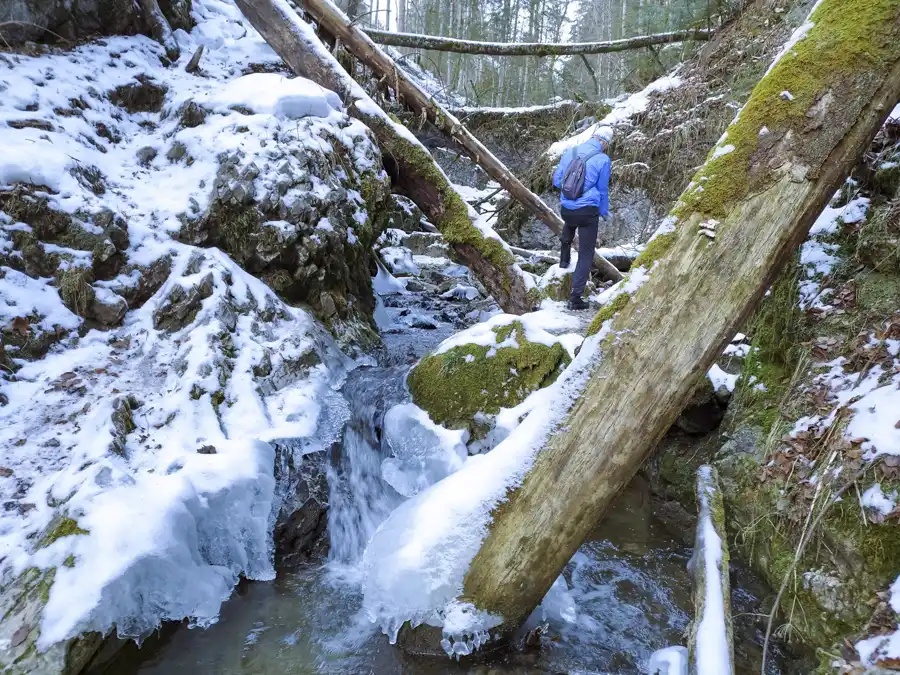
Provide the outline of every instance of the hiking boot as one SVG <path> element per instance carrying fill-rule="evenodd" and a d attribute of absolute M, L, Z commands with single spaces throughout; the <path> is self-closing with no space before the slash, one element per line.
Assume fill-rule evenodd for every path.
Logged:
<path fill-rule="evenodd" d="M 588 309 L 588 304 L 579 296 L 572 296 L 569 300 L 567 304 L 568 309 L 575 310 L 579 311 Z"/>
<path fill-rule="evenodd" d="M 565 269 L 569 267 L 571 260 L 571 252 L 570 245 L 563 244 L 561 248 L 560 259 L 559 264 L 560 268 Z"/>

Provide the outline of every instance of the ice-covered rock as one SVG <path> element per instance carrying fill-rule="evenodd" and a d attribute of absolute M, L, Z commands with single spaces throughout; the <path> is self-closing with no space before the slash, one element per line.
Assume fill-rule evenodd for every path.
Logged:
<path fill-rule="evenodd" d="M 450 431 L 433 423 L 423 410 L 412 404 L 402 404 L 392 408 L 385 414 L 383 434 L 392 455 L 382 460 L 382 476 L 401 496 L 410 497 L 461 468 L 467 455 L 465 443 L 467 435 L 465 431 Z"/>

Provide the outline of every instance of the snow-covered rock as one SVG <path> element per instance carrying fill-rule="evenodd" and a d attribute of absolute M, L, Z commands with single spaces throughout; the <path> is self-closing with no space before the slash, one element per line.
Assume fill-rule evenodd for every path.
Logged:
<path fill-rule="evenodd" d="M 351 364 L 319 318 L 348 343 L 374 333 L 371 258 L 374 243 L 388 219 L 388 181 L 370 131 L 346 115 L 335 95 L 302 79 L 283 77 L 279 60 L 229 0 L 196 0 L 193 31 L 175 31 L 183 57 L 171 67 L 160 46 L 146 37 L 113 37 L 43 56 L 0 55 L 0 281 L 0 497 L 5 505 L 0 516 L 0 670 L 52 674 L 80 668 L 114 626 L 120 636 L 143 636 L 166 620 L 211 624 L 240 576 L 264 580 L 273 576 L 273 529 L 289 555 L 299 555 L 324 526 L 321 449 L 331 447 L 345 419 L 333 391 Z M 205 48 L 199 72 L 185 73 L 185 62 L 201 44 Z"/>

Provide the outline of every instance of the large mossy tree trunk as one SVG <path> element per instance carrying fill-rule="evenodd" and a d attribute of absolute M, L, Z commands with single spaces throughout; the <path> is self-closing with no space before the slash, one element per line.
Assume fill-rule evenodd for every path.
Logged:
<path fill-rule="evenodd" d="M 669 215 L 670 232 L 658 234 L 634 264 L 650 274 L 632 295 L 624 294 L 596 317 L 591 330 L 601 332 L 581 348 L 598 350 L 583 391 L 537 457 L 525 479 L 496 510 L 488 532 L 465 577 L 462 598 L 503 619 L 505 630 L 520 625 L 542 598 L 621 488 L 625 486 L 674 420 L 697 383 L 758 302 L 850 170 L 856 164 L 900 96 L 900 0 L 820 0 L 802 31 L 806 33 L 765 75 L 719 145 L 698 172 Z M 400 637 L 414 638 L 417 630 L 407 630 Z M 630 273 L 637 286 L 638 272 Z"/>
<path fill-rule="evenodd" d="M 452 139 L 458 147 L 526 209 L 545 224 L 557 235 L 561 235 L 563 224 L 562 218 L 539 197 L 531 191 L 498 159 L 446 108 L 425 92 L 382 50 L 371 39 L 328 0 L 302 0 L 303 8 L 318 22 L 319 30 L 339 40 L 350 53 L 379 76 L 415 114 L 432 123 L 434 127 Z M 622 277 L 618 269 L 596 253 L 594 263 L 604 280 L 619 281 Z"/>
<path fill-rule="evenodd" d="M 458 261 L 469 266 L 504 311 L 518 315 L 532 310 L 535 299 L 522 272 L 515 263 L 515 258 L 499 238 L 487 236 L 472 222 L 473 213 L 429 153 L 408 130 L 392 120 L 347 73 L 321 43 L 311 26 L 301 19 L 286 0 L 236 0 L 236 4 L 264 39 L 295 72 L 337 93 L 344 101 L 350 114 L 368 126 L 375 135 L 384 156 L 392 161 L 396 169 L 393 173 L 395 187 L 412 199 L 434 224 L 452 247 Z"/>

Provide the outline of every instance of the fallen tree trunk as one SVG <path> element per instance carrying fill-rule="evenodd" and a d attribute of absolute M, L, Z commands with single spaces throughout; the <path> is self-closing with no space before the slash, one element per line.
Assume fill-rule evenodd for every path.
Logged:
<path fill-rule="evenodd" d="M 386 31 L 366 28 L 365 32 L 374 42 L 390 46 L 469 54 L 504 56 L 548 56 L 581 55 L 617 52 L 645 48 L 651 46 L 687 41 L 709 40 L 712 32 L 705 29 L 689 29 L 609 41 L 570 43 L 502 43 L 465 40 L 447 37 Z"/>
<path fill-rule="evenodd" d="M 507 126 L 513 128 L 520 125 L 528 127 L 541 126 L 558 132 L 551 138 L 555 142 L 568 129 L 572 122 L 591 116 L 603 117 L 610 108 L 607 104 L 596 102 L 561 101 L 554 104 L 535 106 L 496 108 L 464 106 L 460 107 L 448 107 L 447 111 L 461 121 L 469 131 L 474 133 L 483 128 L 494 129 Z"/>
<path fill-rule="evenodd" d="M 530 311 L 534 304 L 534 295 L 513 256 L 500 239 L 485 235 L 473 222 L 474 213 L 455 190 L 430 154 L 405 127 L 394 122 L 341 67 L 316 36 L 312 27 L 301 19 L 285 0 L 236 0 L 236 4 L 267 42 L 295 72 L 337 93 L 344 101 L 349 113 L 367 125 L 375 135 L 384 156 L 395 164 L 395 186 L 414 201 L 450 244 L 458 261 L 470 268 L 505 312 L 520 314 Z"/>
<path fill-rule="evenodd" d="M 624 272 L 629 271 L 634 261 L 641 252 L 637 249 L 618 247 L 603 249 L 603 257 L 614 265 L 619 271 Z M 559 255 L 545 252 L 540 252 L 514 246 L 510 246 L 511 251 L 515 254 L 524 257 L 552 263 L 559 263 Z"/>
<path fill-rule="evenodd" d="M 710 672 L 725 675 L 734 675 L 733 637 L 730 601 L 729 561 L 723 497 L 719 486 L 717 472 L 712 466 L 705 465 L 698 468 L 696 489 L 698 511 L 694 551 L 689 564 L 693 583 L 693 596 L 695 615 L 690 631 L 689 642 L 689 659 L 690 675 L 705 675 Z"/>
<path fill-rule="evenodd" d="M 393 60 L 378 47 L 338 9 L 328 0 L 303 0 L 303 7 L 316 21 L 320 29 L 340 40 L 342 45 L 361 62 L 383 78 L 386 84 L 394 89 L 398 97 L 419 116 L 430 121 L 435 127 L 452 138 L 469 157 L 483 169 L 519 202 L 558 235 L 562 232 L 563 222 L 559 215 L 531 191 L 448 111 L 427 94 L 396 65 Z M 595 264 L 604 280 L 619 281 L 622 275 L 614 266 L 599 256 L 595 256 Z M 239 5 L 249 4 L 245 0 Z"/>
<path fill-rule="evenodd" d="M 820 0 L 793 45 L 764 76 L 714 152 L 703 165 L 635 266 L 643 272 L 631 272 L 629 289 L 598 313 L 582 351 L 589 363 L 586 384 L 543 447 L 521 485 L 510 489 L 494 513 L 488 532 L 466 573 L 461 599 L 501 619 L 500 637 L 522 623 L 538 604 L 622 487 L 628 483 L 688 400 L 692 390 L 757 304 L 850 170 L 856 164 L 900 96 L 900 0 Z M 418 629 L 401 632 L 401 641 L 415 638 Z"/>

